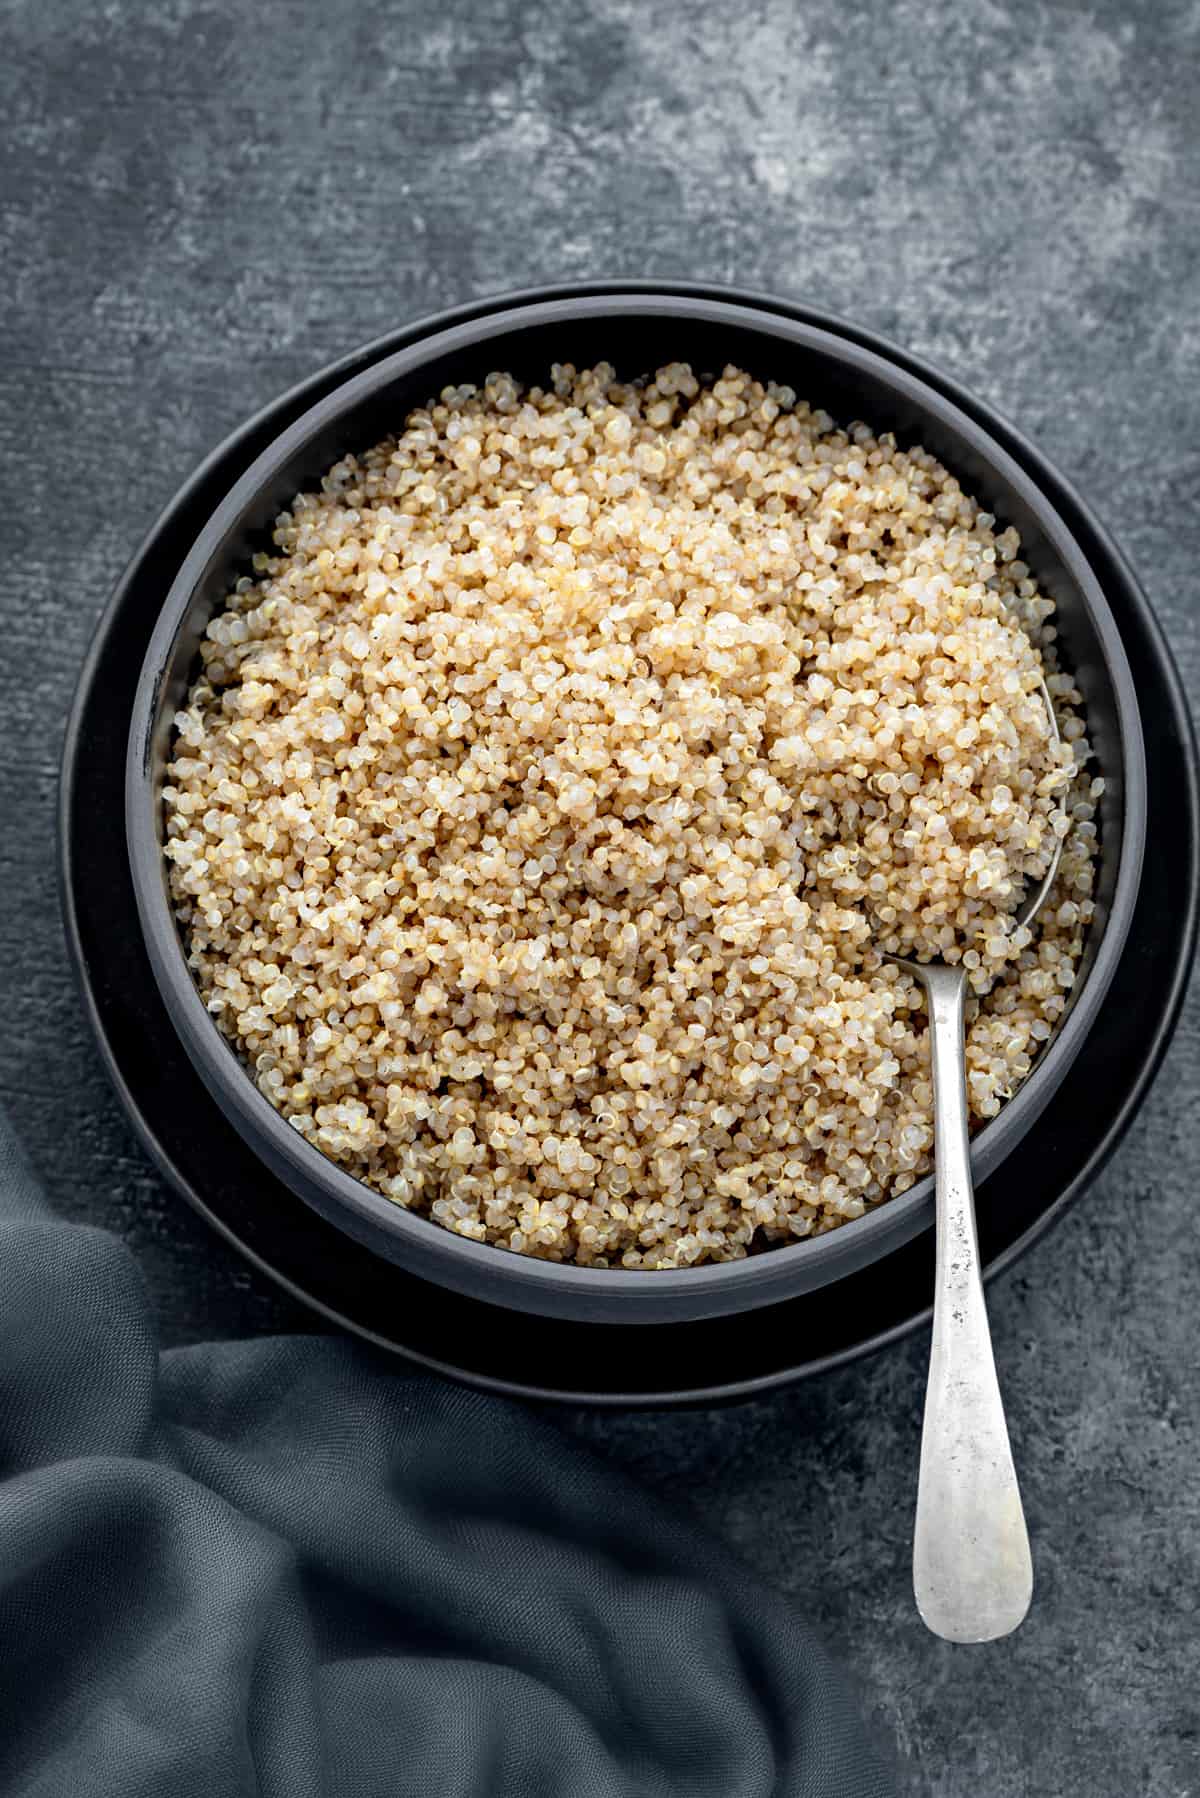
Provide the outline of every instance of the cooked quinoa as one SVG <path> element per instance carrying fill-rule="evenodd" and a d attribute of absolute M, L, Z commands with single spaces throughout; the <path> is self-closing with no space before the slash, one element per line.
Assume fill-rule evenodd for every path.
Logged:
<path fill-rule="evenodd" d="M 884 951 L 965 962 L 976 994 L 966 1054 L 972 1115 L 991 1118 L 1024 1078 L 1066 1007 L 1093 909 L 1096 799 L 1077 690 L 1056 661 L 1051 607 L 1020 560 L 1016 531 L 1000 529 L 930 454 L 830 417 L 732 368 L 705 384 L 680 363 L 639 384 L 618 384 L 610 367 L 554 369 L 550 387 L 525 391 L 505 375 L 446 391 L 395 438 L 343 461 L 278 519 L 274 542 L 209 627 L 164 790 L 172 895 L 199 990 L 265 1095 L 316 1148 L 396 1202 L 468 1237 L 551 1259 L 637 1268 L 684 1266 L 826 1231 L 912 1185 L 930 1166 L 932 1131 L 927 1025 L 919 987 Z M 1026 881 L 1045 872 L 1056 833 L 1067 837 L 1055 890 L 1031 933 L 1012 924 Z M 1046 676 L 1063 739 L 1054 744 L 1040 686 Z"/>

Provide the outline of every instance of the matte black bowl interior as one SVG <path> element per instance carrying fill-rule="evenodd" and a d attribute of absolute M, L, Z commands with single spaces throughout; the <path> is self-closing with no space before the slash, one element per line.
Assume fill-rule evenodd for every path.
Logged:
<path fill-rule="evenodd" d="M 130 721 L 125 828 L 140 920 L 154 974 L 187 1052 L 210 1091 L 255 1153 L 305 1202 L 376 1252 L 435 1282 L 492 1303 L 577 1320 L 655 1323 L 713 1317 L 777 1302 L 855 1272 L 916 1235 L 932 1221 L 932 1180 L 834 1232 L 735 1262 L 654 1273 L 560 1266 L 469 1241 L 399 1208 L 327 1160 L 283 1120 L 254 1084 L 210 1017 L 192 981 L 167 897 L 159 791 L 175 712 L 190 682 L 205 625 L 295 492 L 315 484 L 336 460 L 395 431 L 410 410 L 448 385 L 504 369 L 523 379 L 545 379 L 552 363 L 609 361 L 627 378 L 681 358 L 710 373 L 733 361 L 761 378 L 786 382 L 842 422 L 859 419 L 933 451 L 1000 519 L 1017 525 L 1025 558 L 1056 603 L 1064 654 L 1085 696 L 1091 735 L 1104 778 L 1097 916 L 1069 1014 L 1020 1091 L 972 1144 L 977 1178 L 995 1169 L 1047 1105 L 1083 1043 L 1117 965 L 1136 900 L 1145 831 L 1145 771 L 1136 693 L 1116 627 L 1096 577 L 1061 518 L 1026 474 L 982 428 L 914 374 L 838 333 L 736 300 L 639 292 L 525 301 L 511 309 L 438 330 L 348 379 L 280 434 L 231 489 L 203 527 L 166 598 L 143 665 Z"/>

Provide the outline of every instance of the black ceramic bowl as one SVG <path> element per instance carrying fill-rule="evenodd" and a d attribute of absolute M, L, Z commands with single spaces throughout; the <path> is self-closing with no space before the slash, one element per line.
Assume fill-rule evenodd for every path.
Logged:
<path fill-rule="evenodd" d="M 1145 771 L 1136 695 L 1120 637 L 1097 578 L 1054 506 L 1000 445 L 952 402 L 900 365 L 838 333 L 728 296 L 708 298 L 640 292 L 537 300 L 439 330 L 436 320 L 419 340 L 350 377 L 289 426 L 236 481 L 200 532 L 167 595 L 142 668 L 131 716 L 126 783 L 126 831 L 139 916 L 153 972 L 190 1059 L 248 1146 L 306 1203 L 377 1253 L 436 1283 L 496 1304 L 568 1319 L 631 1323 L 689 1321 L 769 1305 L 856 1272 L 913 1237 L 932 1221 L 932 1180 L 830 1234 L 734 1262 L 650 1273 L 556 1265 L 469 1241 L 399 1208 L 327 1160 L 288 1125 L 260 1093 L 205 1009 L 191 978 L 166 891 L 159 792 L 174 715 L 192 676 L 205 624 L 296 491 L 313 485 L 341 455 L 380 440 L 444 386 L 503 369 L 523 379 L 545 379 L 552 363 L 610 361 L 624 377 L 679 359 L 711 372 L 732 361 L 760 377 L 786 382 L 844 423 L 857 418 L 932 450 L 998 517 L 1018 527 L 1026 560 L 1056 603 L 1064 654 L 1086 698 L 1090 732 L 1105 781 L 1097 914 L 1071 1010 L 1026 1083 L 972 1144 L 977 1178 L 993 1170 L 1045 1109 L 1085 1040 L 1119 960 L 1134 912 L 1145 835 Z"/>

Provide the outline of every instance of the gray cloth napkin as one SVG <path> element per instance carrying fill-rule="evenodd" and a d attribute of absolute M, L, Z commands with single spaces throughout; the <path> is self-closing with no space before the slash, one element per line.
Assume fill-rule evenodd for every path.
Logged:
<path fill-rule="evenodd" d="M 884 1798 L 897 1788 L 836 1673 L 796 1616 L 698 1531 L 524 1409 L 404 1372 L 345 1340 L 311 1337 L 211 1344 L 161 1355 L 137 1265 L 114 1237 L 52 1217 L 0 1118 L 0 1791 L 9 1798 L 221 1798 L 233 1794 L 285 1798 L 759 1798 Z"/>

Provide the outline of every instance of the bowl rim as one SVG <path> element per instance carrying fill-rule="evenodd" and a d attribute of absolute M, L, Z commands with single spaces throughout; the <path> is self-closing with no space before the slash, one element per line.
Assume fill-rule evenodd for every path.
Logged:
<path fill-rule="evenodd" d="M 874 1210 L 834 1231 L 739 1260 L 666 1270 L 601 1269 L 540 1260 L 472 1241 L 403 1209 L 324 1156 L 276 1111 L 219 1031 L 194 984 L 163 885 L 151 755 L 163 670 L 199 579 L 248 504 L 306 443 L 383 386 L 456 349 L 474 349 L 513 330 L 577 319 L 673 315 L 743 329 L 821 354 L 852 371 L 873 375 L 915 407 L 945 424 L 1015 492 L 1034 517 L 1083 597 L 1114 689 L 1123 778 L 1121 837 L 1116 881 L 1095 960 L 1066 1019 L 1014 1098 L 978 1132 L 971 1149 L 977 1177 L 990 1170 L 1040 1113 L 1087 1036 L 1125 945 L 1140 873 L 1145 833 L 1145 768 L 1136 692 L 1115 620 L 1091 564 L 1048 495 L 990 432 L 904 363 L 841 332 L 841 321 L 807 310 L 805 318 L 772 309 L 769 298 L 728 289 L 635 286 L 631 283 L 498 297 L 488 313 L 436 315 L 417 324 L 405 344 L 340 382 L 276 436 L 240 475 L 205 521 L 171 584 L 146 648 L 131 714 L 126 769 L 126 837 L 139 918 L 154 974 L 192 1061 L 240 1133 L 305 1199 L 349 1231 L 427 1278 L 518 1308 L 603 1321 L 650 1322 L 756 1308 L 835 1280 L 851 1267 L 883 1256 L 932 1222 L 932 1174 Z"/>

